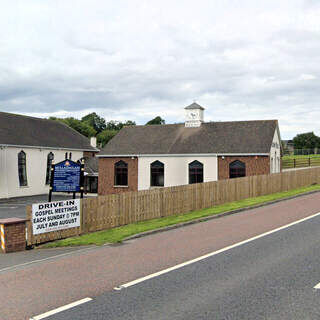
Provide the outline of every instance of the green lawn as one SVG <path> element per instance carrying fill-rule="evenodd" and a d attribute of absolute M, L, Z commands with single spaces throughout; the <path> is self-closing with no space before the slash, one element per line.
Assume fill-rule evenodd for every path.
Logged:
<path fill-rule="evenodd" d="M 282 160 L 286 160 L 301 159 L 316 158 L 320 158 L 320 154 L 312 154 L 310 155 L 286 155 L 282 157 Z"/>
<path fill-rule="evenodd" d="M 101 245 L 105 243 L 113 243 L 120 242 L 130 236 L 143 232 L 156 229 L 189 221 L 235 210 L 254 206 L 280 199 L 282 199 L 296 195 L 312 191 L 320 190 L 320 185 L 313 185 L 311 186 L 297 189 L 254 198 L 250 198 L 205 209 L 177 215 L 140 222 L 102 231 L 91 233 L 76 237 L 51 242 L 41 246 L 47 248 L 66 246 L 95 245 Z"/>

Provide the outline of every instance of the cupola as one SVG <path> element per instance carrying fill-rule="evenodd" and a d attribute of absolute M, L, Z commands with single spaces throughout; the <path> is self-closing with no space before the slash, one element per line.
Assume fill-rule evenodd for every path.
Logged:
<path fill-rule="evenodd" d="M 185 108 L 185 127 L 200 127 L 202 122 L 204 122 L 204 108 L 195 102 L 190 105 L 186 107 Z"/>

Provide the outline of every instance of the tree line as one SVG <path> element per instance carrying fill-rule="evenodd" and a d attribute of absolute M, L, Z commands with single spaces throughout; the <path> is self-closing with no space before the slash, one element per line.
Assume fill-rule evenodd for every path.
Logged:
<path fill-rule="evenodd" d="M 72 128 L 88 138 L 93 137 L 97 137 L 97 143 L 99 147 L 103 147 L 107 143 L 125 126 L 132 126 L 136 125 L 136 122 L 131 120 L 124 121 L 124 122 L 112 120 L 108 122 L 102 117 L 93 112 L 81 118 L 81 120 L 77 119 L 73 117 L 61 118 L 53 117 L 49 117 L 50 120 L 60 121 L 61 122 Z M 165 120 L 158 116 L 153 119 L 147 122 L 146 125 L 158 125 L 165 124 Z"/>
<path fill-rule="evenodd" d="M 293 139 L 294 148 L 297 149 L 309 149 L 320 148 L 320 137 L 319 137 L 312 132 L 308 132 L 308 133 L 297 134 Z"/>

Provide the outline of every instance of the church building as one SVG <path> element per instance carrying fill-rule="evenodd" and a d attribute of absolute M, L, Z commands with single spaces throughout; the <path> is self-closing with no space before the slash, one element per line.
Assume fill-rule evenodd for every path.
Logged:
<path fill-rule="evenodd" d="M 174 186 L 263 174 L 277 173 L 281 171 L 281 147 L 278 120 L 235 121 L 221 122 L 204 122 L 204 108 L 195 102 L 185 108 L 185 123 L 179 124 L 132 126 L 123 128 L 100 152 L 97 156 L 99 160 L 99 178 L 98 193 L 102 195 L 130 191 L 145 190 L 153 188 Z"/>
<path fill-rule="evenodd" d="M 38 118 L 9 113 L 0 112 L 0 198 L 5 198 L 29 196 L 43 194 L 47 194 L 49 190 L 51 164 L 62 161 L 67 158 L 76 161 L 93 157 L 99 150 L 85 137 L 76 131 L 59 121 Z"/>

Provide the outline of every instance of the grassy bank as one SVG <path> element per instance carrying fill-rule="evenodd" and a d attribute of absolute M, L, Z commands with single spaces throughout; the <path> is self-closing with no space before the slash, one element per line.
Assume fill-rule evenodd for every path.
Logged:
<path fill-rule="evenodd" d="M 238 209 L 246 208 L 278 200 L 313 191 L 320 190 L 320 185 L 313 185 L 311 186 L 273 194 L 254 198 L 250 198 L 213 207 L 183 214 L 176 215 L 168 217 L 149 220 L 123 226 L 103 231 L 95 232 L 76 237 L 60 240 L 42 245 L 42 247 L 48 248 L 66 246 L 95 245 L 101 245 L 105 243 L 113 243 L 120 242 L 128 237 L 139 233 L 156 229 L 177 224 L 194 220 L 201 218 L 215 215 Z"/>

